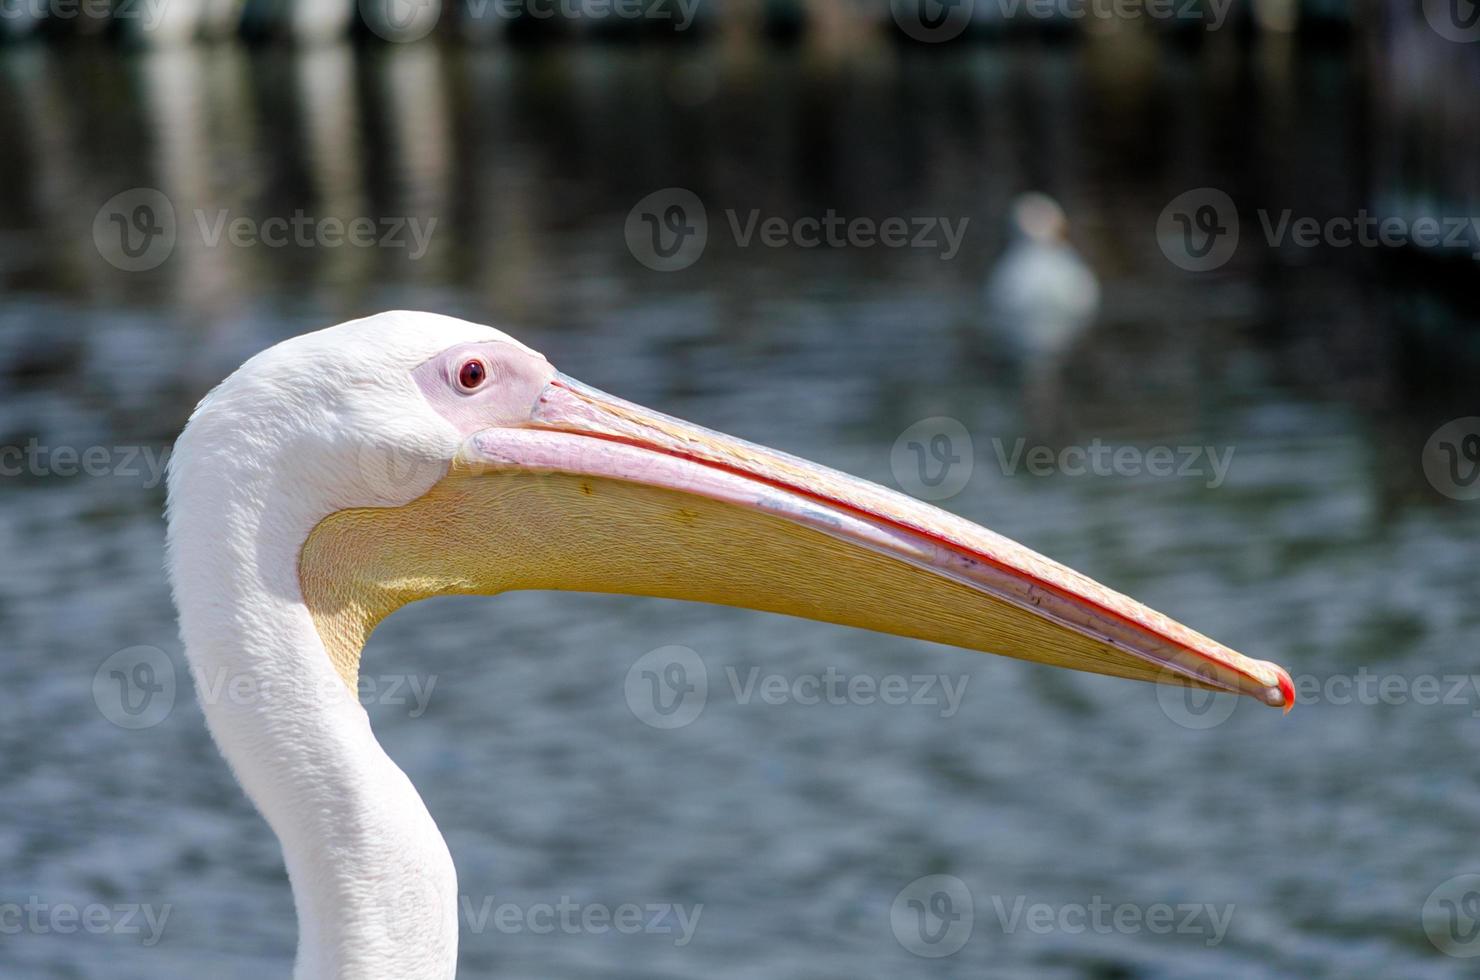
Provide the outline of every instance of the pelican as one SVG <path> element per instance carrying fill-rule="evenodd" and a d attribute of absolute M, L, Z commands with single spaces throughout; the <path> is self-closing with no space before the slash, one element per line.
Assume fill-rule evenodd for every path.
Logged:
<path fill-rule="evenodd" d="M 557 372 L 544 357 L 494 328 L 428 313 L 391 311 L 286 340 L 252 357 L 199 403 L 175 446 L 168 481 L 168 562 L 184 647 L 196 684 L 246 681 L 265 696 L 201 698 L 209 730 L 236 777 L 281 843 L 299 923 L 295 978 L 453 978 L 458 946 L 457 879 L 447 846 L 412 783 L 379 746 L 355 692 L 362 647 L 378 622 L 405 603 L 440 594 L 494 594 L 513 589 L 575 590 L 688 599 L 795 615 L 1104 674 L 1236 692 L 1289 710 L 1294 686 L 1282 667 L 1245 657 L 1006 538 L 919 501 L 788 455 L 701 428 L 605 394 Z"/>
<path fill-rule="evenodd" d="M 1100 304 L 1099 279 L 1068 241 L 1068 220 L 1061 206 L 1052 198 L 1036 191 L 1015 197 L 1010 210 L 1011 243 L 992 270 L 983 291 L 992 324 L 1015 353 L 1029 360 L 1042 359 L 1062 353 L 1092 322 Z"/>

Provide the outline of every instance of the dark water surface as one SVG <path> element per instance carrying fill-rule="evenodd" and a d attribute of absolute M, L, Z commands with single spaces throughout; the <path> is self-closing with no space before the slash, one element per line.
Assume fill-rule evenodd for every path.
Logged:
<path fill-rule="evenodd" d="M 1190 187 L 1222 187 L 1245 207 L 1352 215 L 1369 200 L 1373 78 L 1354 58 L 1227 46 L 1195 54 L 1125 43 L 971 49 L 929 58 L 885 46 L 848 54 L 738 44 L 479 51 L 428 46 L 249 51 L 226 45 L 155 53 L 33 46 L 0 51 L 0 446 L 166 448 L 199 396 L 250 353 L 307 329 L 389 307 L 426 308 L 505 326 L 574 376 L 631 399 L 895 486 L 894 440 L 921 418 L 954 417 L 973 435 L 971 481 L 943 505 L 1039 549 L 1254 656 L 1282 662 L 1316 694 L 1287 717 L 1244 701 L 1219 725 L 1197 728 L 1214 706 L 1140 686 L 760 613 L 625 598 L 541 593 L 429 601 L 393 616 L 366 650 L 366 675 L 436 681 L 421 713 L 383 685 L 367 705 L 383 744 L 413 779 L 449 840 L 468 904 L 703 905 L 693 937 L 462 927 L 462 973 L 522 977 L 1463 976 L 1475 961 L 1442 955 L 1424 932 L 1421 910 L 1438 885 L 1480 867 L 1480 692 L 1468 687 L 1450 703 L 1354 703 L 1339 678 L 1465 678 L 1476 672 L 1478 502 L 1446 499 L 1425 479 L 1420 452 L 1440 423 L 1476 413 L 1476 325 L 1398 256 L 1244 246 L 1219 272 L 1192 276 L 1165 260 L 1153 232 L 1162 206 Z M 0 684 L 9 696 L 0 724 L 0 901 L 171 905 L 157 945 L 120 932 L 0 935 L 0 973 L 7 977 L 285 977 L 296 930 L 277 845 L 211 745 L 185 669 L 162 571 L 162 493 L 142 463 L 105 477 L 29 472 L 0 479 Z M 1097 320 L 1047 365 L 1015 365 L 983 324 L 981 285 L 1003 247 L 1007 200 L 1030 187 L 1058 196 L 1104 292 Z M 969 218 L 961 252 L 738 246 L 723 212 L 812 215 Z M 436 217 L 425 256 L 402 249 L 207 245 L 195 218 L 228 215 Z M 1032 474 L 999 463 L 1024 444 L 1202 447 L 1233 453 L 1226 478 Z M 942 674 L 967 687 L 949 718 L 940 704 L 767 704 L 732 692 L 754 667 L 779 677 Z M 633 259 L 622 236 L 629 207 L 667 186 L 692 188 L 708 206 L 711 240 L 700 262 L 678 273 L 652 272 Z M 94 247 L 93 218 L 111 195 L 141 186 L 163 191 L 179 217 L 175 253 L 149 272 L 117 270 Z M 692 725 L 659 731 L 633 717 L 624 682 L 637 657 L 668 644 L 692 648 L 707 666 L 711 698 Z M 180 683 L 173 711 L 153 727 L 127 731 L 103 717 L 92 682 L 106 656 L 139 644 L 164 650 Z M 891 906 L 908 883 L 931 873 L 959 877 L 975 902 L 971 939 L 950 958 L 916 957 L 891 929 Z M 1101 902 L 1143 911 L 1159 903 L 1231 908 L 1226 933 L 1013 926 L 1014 905 L 1071 908 Z"/>

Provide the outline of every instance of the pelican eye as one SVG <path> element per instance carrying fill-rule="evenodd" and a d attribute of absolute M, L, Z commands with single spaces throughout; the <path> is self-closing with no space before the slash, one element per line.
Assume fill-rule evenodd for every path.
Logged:
<path fill-rule="evenodd" d="M 482 385 L 487 377 L 487 369 L 482 360 L 475 358 L 471 358 L 463 363 L 459 369 L 457 379 L 459 386 L 465 391 L 471 391 Z"/>

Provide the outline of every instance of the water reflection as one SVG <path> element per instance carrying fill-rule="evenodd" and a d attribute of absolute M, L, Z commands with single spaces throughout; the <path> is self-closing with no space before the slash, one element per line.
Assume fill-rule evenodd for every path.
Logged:
<path fill-rule="evenodd" d="M 978 286 L 1007 247 L 1003 219 L 1010 198 L 1028 188 L 1050 189 L 1074 216 L 1087 260 L 1103 276 L 1105 329 L 1147 331 L 1177 344 L 1188 316 L 1211 309 L 1257 333 L 1266 310 L 1304 302 L 1341 328 L 1323 341 L 1383 345 L 1395 317 L 1368 318 L 1374 286 L 1353 290 L 1353 270 L 1390 256 L 1286 253 L 1255 240 L 1218 277 L 1184 277 L 1157 256 L 1152 230 L 1159 208 L 1184 188 L 1225 187 L 1249 217 L 1261 209 L 1342 215 L 1373 206 L 1359 113 L 1364 83 L 1336 57 L 1292 59 L 1276 38 L 1228 72 L 1165 48 L 989 49 L 921 60 L 887 47 L 863 48 L 841 60 L 730 41 L 714 50 L 566 49 L 534 53 L 409 46 L 244 51 L 234 47 L 122 53 L 25 48 L 5 57 L 7 125 L 21 151 L 5 164 L 6 234 L 28 246 L 12 250 L 11 286 L 171 308 L 198 333 L 267 300 L 333 318 L 378 304 L 454 294 L 506 321 L 553 330 L 680 294 L 719 304 L 727 315 L 689 319 L 688 331 L 754 320 L 754 306 L 776 291 L 820 296 L 861 278 L 879 302 L 902 310 L 918 302 L 935 329 L 958 333 L 981 314 Z M 821 250 L 758 263 L 737 230 L 753 211 L 789 219 L 830 211 L 846 216 L 947 215 L 969 223 L 962 253 L 946 263 L 925 250 Z M 686 185 L 707 203 L 715 230 L 702 263 L 671 279 L 647 274 L 617 245 L 624 211 L 653 188 Z M 98 262 L 85 232 L 102 201 L 131 186 L 159 187 L 174 205 L 179 239 L 171 259 L 149 275 L 122 273 Z M 433 226 L 424 256 L 408 247 L 223 245 L 220 222 L 300 216 L 316 222 L 374 218 L 382 246 L 387 223 L 415 218 Z M 1340 168 L 1322 169 L 1324 147 L 1346 147 Z M 263 293 L 263 280 L 294 285 L 280 297 Z M 1375 166 L 1387 155 L 1386 140 L 1370 141 Z M 1295 342 L 1281 322 L 1272 341 Z M 1366 369 L 1396 370 L 1388 359 Z"/>

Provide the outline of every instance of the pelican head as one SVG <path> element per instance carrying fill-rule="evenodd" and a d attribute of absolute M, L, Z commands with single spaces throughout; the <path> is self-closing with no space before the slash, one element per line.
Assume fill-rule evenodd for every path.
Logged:
<path fill-rule="evenodd" d="M 1040 192 L 1026 192 L 1014 198 L 1011 207 L 1011 222 L 1016 234 L 1040 244 L 1053 244 L 1066 241 L 1068 236 L 1068 219 L 1059 203 L 1051 197 Z"/>
<path fill-rule="evenodd" d="M 451 977 L 457 961 L 456 879 L 447 849 L 414 788 L 379 748 L 354 693 L 363 643 L 381 620 L 403 604 L 434 595 L 544 589 L 636 594 L 726 604 L 816 619 L 1103 674 L 1237 692 L 1289 710 L 1294 686 L 1278 665 L 1249 659 L 996 533 L 882 487 L 625 402 L 560 374 L 544 357 L 493 328 L 426 313 L 394 311 L 288 340 L 252 358 L 201 402 L 176 445 L 168 484 L 170 568 L 185 647 L 213 737 L 282 843 L 300 922 L 297 977 Z M 263 696 L 241 699 L 204 693 L 239 690 L 243 681 Z"/>

